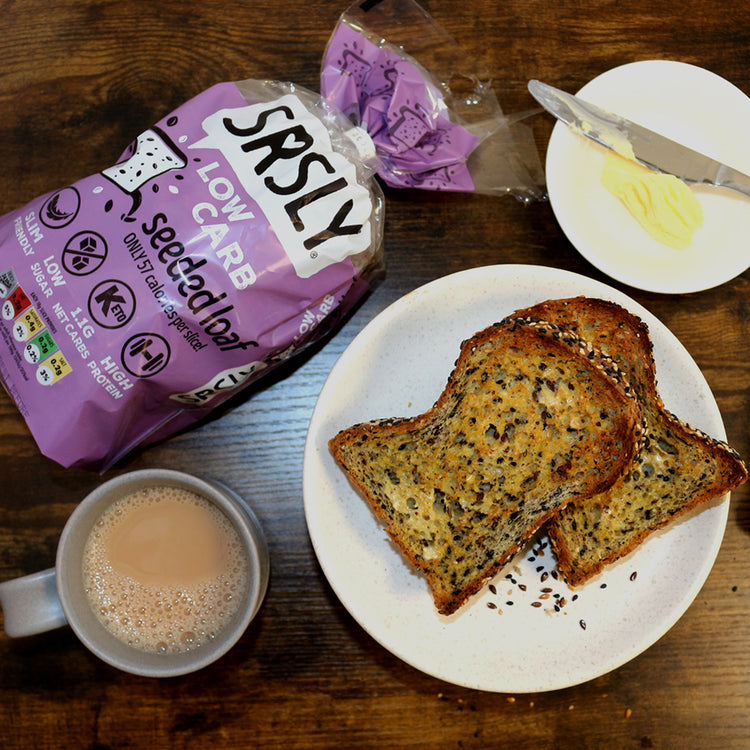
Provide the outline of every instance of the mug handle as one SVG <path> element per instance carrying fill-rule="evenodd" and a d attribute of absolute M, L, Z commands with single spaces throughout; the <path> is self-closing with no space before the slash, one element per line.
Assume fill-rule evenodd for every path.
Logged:
<path fill-rule="evenodd" d="M 40 633 L 66 625 L 67 621 L 61 605 L 57 590 L 55 567 L 40 572 L 0 583 L 0 605 L 3 611 L 5 633 L 12 638 L 21 637 Z"/>

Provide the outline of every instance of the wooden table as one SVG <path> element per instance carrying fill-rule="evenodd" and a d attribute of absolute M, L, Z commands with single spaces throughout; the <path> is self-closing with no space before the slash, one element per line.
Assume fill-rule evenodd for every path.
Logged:
<path fill-rule="evenodd" d="M 87 653 L 68 628 L 17 641 L 0 634 L 0 745 L 4 748 L 371 748 L 498 747 L 531 748 L 750 748 L 750 583 L 750 516 L 747 486 L 733 493 L 726 537 L 709 579 L 686 614 L 656 644 L 620 669 L 581 685 L 549 693 L 514 695 L 475 691 L 441 682 L 408 666 L 369 637 L 340 604 L 320 570 L 307 533 L 302 503 L 302 459 L 307 427 L 317 395 L 338 355 L 373 316 L 405 293 L 442 275 L 491 263 L 528 263 L 575 271 L 620 288 L 652 312 L 676 334 L 703 371 L 721 409 L 730 444 L 749 457 L 748 407 L 750 312 L 750 276 L 745 273 L 718 288 L 687 295 L 666 296 L 625 287 L 588 264 L 564 237 L 546 201 L 526 206 L 512 199 L 387 190 L 387 276 L 332 339 L 279 370 L 206 424 L 127 458 L 104 476 L 157 465 L 222 479 L 252 502 L 268 535 L 273 574 L 264 607 L 239 644 L 221 661 L 191 676 L 158 681 L 118 673 Z M 263 78 L 289 80 L 317 90 L 320 57 L 344 4 L 326 0 L 257 0 L 251 3 L 106 0 L 12 0 L 0 4 L 0 214 L 110 165 L 132 138 L 185 100 L 218 81 Z M 552 2 L 537 0 L 461 3 L 432 0 L 424 6 L 494 79 L 497 93 L 507 114 L 533 107 L 525 85 L 532 76 L 573 91 L 613 65 L 662 57 L 700 65 L 726 78 L 750 95 L 750 7 L 738 2 Z M 0 399 L 0 464 L 4 488 L 0 512 L 0 581 L 52 566 L 59 533 L 77 501 L 103 479 L 88 471 L 63 468 L 41 456 L 16 409 L 4 394 Z M 549 116 L 531 120 L 542 156 L 553 124 Z"/>

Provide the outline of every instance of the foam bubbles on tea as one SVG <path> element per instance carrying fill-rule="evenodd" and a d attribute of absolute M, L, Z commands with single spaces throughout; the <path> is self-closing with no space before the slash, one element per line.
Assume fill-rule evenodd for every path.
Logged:
<path fill-rule="evenodd" d="M 87 539 L 83 561 L 84 584 L 89 602 L 101 623 L 120 640 L 144 651 L 168 653 L 184 652 L 210 642 L 236 612 L 248 586 L 248 564 L 240 535 L 226 516 L 210 502 L 190 491 L 171 487 L 151 487 L 130 494 L 111 505 L 100 518 Z"/>

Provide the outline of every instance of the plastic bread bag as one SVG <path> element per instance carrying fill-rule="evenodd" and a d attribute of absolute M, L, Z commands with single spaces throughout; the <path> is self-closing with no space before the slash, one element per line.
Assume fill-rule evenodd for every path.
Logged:
<path fill-rule="evenodd" d="M 327 98 L 290 83 L 255 81 L 216 84 L 173 111 L 137 137 L 112 167 L 42 196 L 0 218 L 0 377 L 27 423 L 42 453 L 60 464 L 104 471 L 133 449 L 168 437 L 202 419 L 231 397 L 331 330 L 365 294 L 383 267 L 383 194 L 375 174 L 389 184 L 447 189 L 441 175 L 450 175 L 451 189 L 491 190 L 475 160 L 494 131 L 508 129 L 503 115 L 469 121 L 447 107 L 455 102 L 425 69 L 386 44 L 380 48 L 398 68 L 399 121 L 352 122 L 353 108 L 330 88 L 337 74 L 351 96 L 349 59 L 350 25 L 343 18 L 334 32 L 326 60 L 338 45 L 348 70 L 335 74 L 327 61 L 321 73 Z M 518 180 L 503 190 L 526 198 L 531 188 Z M 421 128 L 430 103 L 433 130 Z M 375 112 L 377 95 L 360 111 Z M 365 45 L 357 41 L 358 62 Z M 370 135 L 361 126 L 376 125 Z"/>
<path fill-rule="evenodd" d="M 249 81 L 219 84 L 193 98 L 140 135 L 115 166 L 39 198 L 0 218 L 0 335 L 0 370 L 4 386 L 22 413 L 42 453 L 63 465 L 104 470 L 134 447 L 166 437 L 200 419 L 232 395 L 326 332 L 364 293 L 382 261 L 383 193 L 371 176 L 372 152 L 360 153 L 349 121 L 315 94 L 290 84 Z"/>
<path fill-rule="evenodd" d="M 465 68 L 472 65 L 471 57 L 413 0 L 367 0 L 355 3 L 343 13 L 328 44 L 323 61 L 320 92 L 346 114 L 353 123 L 369 132 L 382 165 L 377 173 L 389 186 L 484 193 L 495 195 L 512 195 L 526 202 L 544 198 L 544 175 L 531 129 L 522 122 L 531 112 L 506 117 L 488 78 Z"/>

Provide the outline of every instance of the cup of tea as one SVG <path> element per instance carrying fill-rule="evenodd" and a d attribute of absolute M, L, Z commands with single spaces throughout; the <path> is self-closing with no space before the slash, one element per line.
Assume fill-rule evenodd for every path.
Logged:
<path fill-rule="evenodd" d="M 270 568 L 268 549 L 259 521 L 241 497 L 224 485 L 173 470 L 149 469 L 126 473 L 101 484 L 77 506 L 62 531 L 54 568 L 0 583 L 0 601 L 8 637 L 28 636 L 69 624 L 83 644 L 109 665 L 134 674 L 153 677 L 177 676 L 201 669 L 225 654 L 240 638 L 259 609 L 267 589 Z"/>

